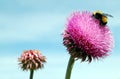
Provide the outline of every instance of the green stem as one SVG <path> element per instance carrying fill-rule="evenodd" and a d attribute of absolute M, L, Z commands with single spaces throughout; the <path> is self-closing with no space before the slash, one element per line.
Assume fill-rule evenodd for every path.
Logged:
<path fill-rule="evenodd" d="M 33 79 L 34 70 L 32 68 L 30 71 L 30 79 Z"/>
<path fill-rule="evenodd" d="M 65 79 L 70 79 L 71 75 L 71 72 L 75 61 L 73 57 L 71 56 L 69 60 L 68 66 L 67 67 Z"/>

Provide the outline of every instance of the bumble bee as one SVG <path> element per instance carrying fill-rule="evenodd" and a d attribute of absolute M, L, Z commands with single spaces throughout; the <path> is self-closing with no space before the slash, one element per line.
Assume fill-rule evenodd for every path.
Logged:
<path fill-rule="evenodd" d="M 106 25 L 108 21 L 107 20 L 107 16 L 112 17 L 114 17 L 112 15 L 100 12 L 101 11 L 97 11 L 93 12 L 93 15 L 92 15 L 94 18 L 99 20 L 100 24 L 100 25 L 105 26 Z"/>

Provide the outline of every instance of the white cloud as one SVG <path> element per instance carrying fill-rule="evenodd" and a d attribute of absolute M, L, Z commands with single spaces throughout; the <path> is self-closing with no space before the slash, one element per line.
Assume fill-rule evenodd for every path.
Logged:
<path fill-rule="evenodd" d="M 45 37 L 49 37 L 52 36 L 58 32 L 60 32 L 64 26 L 65 18 L 66 18 L 65 15 L 61 14 L 39 14 L 34 13 L 30 14 L 19 15 L 11 16 L 5 16 L 5 14 L 3 18 L 2 16 L 0 31 L 0 38 L 3 38 L 1 39 L 0 40 L 1 42 L 4 41 L 2 42 L 7 41 L 14 41 L 18 40 L 17 41 L 21 40 L 26 41 L 35 40 L 39 37 L 41 38 L 47 36 Z"/>
<path fill-rule="evenodd" d="M 120 73 L 119 69 L 120 63 L 119 64 L 120 57 L 118 56 L 112 56 L 112 55 L 104 59 L 100 59 L 103 61 L 98 60 L 100 61 L 93 61 L 92 63 L 88 64 L 87 62 L 85 63 L 86 62 L 80 63 L 79 59 L 77 62 L 76 60 L 76 62 L 73 69 L 71 79 L 97 79 L 95 78 L 100 79 L 119 79 L 120 77 Z M 50 79 L 54 78 L 55 79 L 62 79 L 64 78 L 67 65 L 69 56 L 66 52 L 61 53 L 59 50 L 56 54 L 56 51 L 53 51 L 46 54 L 47 58 L 47 63 L 46 63 L 44 68 L 43 70 L 39 70 L 35 72 L 34 78 L 39 78 Z M 8 77 L 11 78 L 20 79 L 24 77 L 27 78 L 29 77 L 29 72 L 25 72 L 21 70 L 18 67 L 17 57 L 15 56 L 9 57 L 11 56 L 2 56 L 4 57 L 0 57 L 0 60 L 2 60 L 0 64 L 2 68 L 0 70 L 0 74 L 3 74 L 0 77 L 0 79 L 7 79 Z M 14 74 L 16 75 L 13 75 Z M 6 75 L 8 76 L 5 76 Z"/>

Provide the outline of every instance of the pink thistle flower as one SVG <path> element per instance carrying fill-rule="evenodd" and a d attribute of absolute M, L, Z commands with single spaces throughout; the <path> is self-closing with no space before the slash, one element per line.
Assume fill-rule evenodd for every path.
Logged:
<path fill-rule="evenodd" d="M 35 70 L 39 68 L 42 68 L 43 67 L 43 63 L 47 62 L 46 61 L 46 60 L 45 56 L 41 56 L 43 55 L 39 52 L 41 51 L 35 50 L 27 50 L 23 52 L 20 58 L 18 58 L 18 61 L 21 63 L 19 63 L 22 69 L 25 70 Z"/>
<path fill-rule="evenodd" d="M 109 26 L 102 26 L 99 24 L 99 20 L 96 19 L 92 17 L 92 13 L 85 11 L 83 12 L 75 12 L 70 16 L 72 17 L 68 18 L 68 23 L 66 24 L 66 28 L 63 34 L 63 43 L 65 47 L 66 45 L 68 52 L 69 50 L 69 54 L 74 58 L 81 59 L 83 61 L 87 60 L 87 61 L 91 62 L 93 60 L 91 59 L 96 59 L 105 57 L 105 56 L 109 55 L 108 51 L 109 53 L 113 47 L 113 38 L 111 32 L 108 27 Z"/>

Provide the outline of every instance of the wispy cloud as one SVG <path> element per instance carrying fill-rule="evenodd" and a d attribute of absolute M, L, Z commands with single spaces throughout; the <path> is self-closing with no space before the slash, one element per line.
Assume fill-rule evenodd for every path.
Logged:
<path fill-rule="evenodd" d="M 61 0 L 51 0 L 53 1 L 49 0 L 43 0 L 45 1 L 41 0 L 10 0 L 12 1 L 6 0 L 1 0 L 0 3 L 0 12 L 6 13 L 10 14 L 8 13 L 15 13 L 30 12 L 35 11 L 39 12 L 37 11 L 42 12 L 50 12 L 48 13 L 53 12 L 53 13 L 55 12 L 62 13 L 60 12 L 64 13 L 69 12 L 75 10 L 88 10 L 92 11 L 97 10 L 101 10 L 109 12 L 113 12 L 111 13 L 118 11 L 118 7 L 120 2 L 119 0 L 112 1 L 114 0 L 110 1 L 109 0 L 99 1 L 89 1 L 81 0 L 83 1 L 79 0 L 75 1 Z M 106 4 L 103 4 L 104 3 Z"/>
<path fill-rule="evenodd" d="M 17 60 L 18 54 L 19 54 L 25 49 L 40 49 L 47 58 L 47 62 L 45 65 L 45 69 L 41 71 L 36 71 L 35 77 L 36 79 L 40 78 L 47 79 L 63 79 L 64 77 L 65 72 L 69 56 L 68 52 L 66 53 L 65 47 L 63 48 L 62 42 L 62 38 L 61 34 L 65 25 L 67 15 L 68 16 L 73 11 L 80 10 L 80 11 L 84 10 L 93 11 L 97 10 L 101 10 L 106 13 L 110 14 L 114 16 L 114 18 L 109 18 L 108 26 L 112 29 L 114 37 L 115 37 L 115 44 L 116 42 L 115 48 L 110 57 L 107 57 L 104 61 L 94 62 L 90 64 L 86 63 L 80 63 L 80 61 L 77 61 L 73 70 L 72 79 L 119 79 L 120 77 L 119 65 L 120 56 L 119 52 L 120 44 L 119 45 L 120 41 L 119 35 L 120 31 L 119 29 L 120 21 L 120 16 L 119 18 L 120 12 L 118 7 L 120 3 L 120 1 L 118 0 L 92 0 L 75 0 L 72 1 L 68 0 L 0 0 L 0 56 L 1 54 L 0 59 L 1 60 L 0 67 L 1 65 L 0 71 L 0 75 L 1 73 L 0 79 L 23 79 L 28 78 L 29 72 L 23 72 L 19 69 Z M 115 55 L 117 54 L 118 56 Z"/>
<path fill-rule="evenodd" d="M 4 16 L 4 18 L 1 14 L 3 20 L 1 20 L 0 25 L 1 25 L 0 28 L 1 28 L 0 31 L 0 42 L 17 41 L 26 41 L 37 40 L 37 38 L 46 38 L 53 39 L 56 34 L 60 34 L 61 31 L 62 33 L 62 29 L 64 26 L 64 22 L 66 18 L 66 16 L 62 14 L 47 14 L 49 13 L 45 14 L 33 13 L 31 14 L 27 14 L 12 16 Z"/>
<path fill-rule="evenodd" d="M 88 64 L 88 62 L 84 63 L 86 62 L 81 63 L 79 62 L 81 61 L 77 60 L 74 66 L 72 73 L 72 79 L 81 79 L 79 78 L 90 79 L 119 79 L 120 77 L 119 67 L 120 63 L 118 63 L 120 59 L 120 57 L 118 56 L 110 56 L 104 59 L 101 59 L 101 62 L 100 60 L 98 61 L 93 61 L 92 63 Z M 43 70 L 39 70 L 34 73 L 36 73 L 34 77 L 34 78 L 38 79 L 36 78 L 52 79 L 50 78 L 59 79 L 63 79 L 64 77 L 64 76 L 66 69 L 69 56 L 68 54 L 64 52 L 61 55 L 61 52 L 56 52 L 58 53 L 50 54 L 54 51 L 51 52 L 47 54 L 46 53 L 47 59 L 47 63 L 46 63 L 44 68 Z M 0 77 L 2 79 L 7 79 L 8 77 L 11 78 L 16 78 L 14 79 L 19 78 L 17 79 L 24 78 L 22 77 L 28 78 L 29 72 L 25 72 L 20 69 L 17 61 L 17 56 L 11 56 L 13 57 L 7 56 L 3 57 L 1 57 L 0 60 L 2 60 L 0 64 L 2 68 L 0 70 L 0 74 L 3 74 Z M 13 75 L 14 74 L 16 75 Z M 8 76 L 5 76 L 6 75 Z"/>

